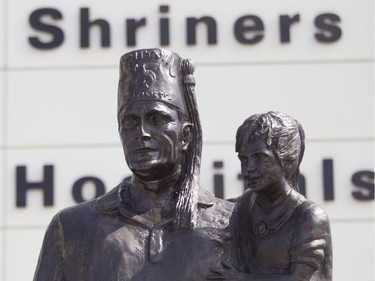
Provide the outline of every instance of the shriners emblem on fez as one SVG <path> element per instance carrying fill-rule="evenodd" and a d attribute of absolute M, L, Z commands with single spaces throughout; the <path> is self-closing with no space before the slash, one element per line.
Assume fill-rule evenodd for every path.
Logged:
<path fill-rule="evenodd" d="M 148 64 L 135 64 L 132 72 L 134 73 L 134 78 L 132 81 L 132 87 L 135 88 L 146 90 L 151 87 L 154 82 L 156 79 L 156 75 L 154 71 L 158 69 L 158 64 L 152 63 Z"/>

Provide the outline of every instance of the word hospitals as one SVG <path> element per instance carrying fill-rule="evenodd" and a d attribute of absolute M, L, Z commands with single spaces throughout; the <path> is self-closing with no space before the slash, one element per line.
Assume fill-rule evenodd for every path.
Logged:
<path fill-rule="evenodd" d="M 43 199 L 43 206 L 54 206 L 54 189 L 55 191 L 54 179 L 56 172 L 55 165 L 44 165 L 43 170 L 40 176 L 40 180 L 34 181 L 29 180 L 27 174 L 27 167 L 21 165 L 16 167 L 16 207 L 27 207 L 27 193 L 37 191 Z M 104 194 L 107 190 L 102 179 L 93 175 L 87 175 L 81 177 L 74 181 L 71 190 L 72 197 L 75 203 L 79 203 L 91 200 Z M 358 170 L 351 175 L 351 181 L 353 188 L 351 195 L 356 201 L 361 202 L 374 201 L 374 171 L 366 170 Z M 335 188 L 334 159 L 322 159 L 322 177 L 323 201 L 335 201 Z M 225 190 L 224 180 L 225 176 L 224 161 L 213 161 L 212 190 L 217 197 L 224 198 Z M 308 185 L 304 176 L 300 175 L 299 184 L 301 193 L 308 196 Z M 95 193 L 94 198 L 86 198 L 84 190 L 87 185 L 94 187 Z M 241 174 L 238 172 L 238 180 L 242 182 Z"/>

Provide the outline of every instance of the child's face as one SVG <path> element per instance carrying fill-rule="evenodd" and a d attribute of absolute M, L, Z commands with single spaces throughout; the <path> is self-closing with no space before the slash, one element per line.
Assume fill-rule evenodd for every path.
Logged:
<path fill-rule="evenodd" d="M 246 188 L 250 188 L 256 192 L 263 192 L 267 190 L 274 190 L 274 187 L 282 183 L 285 179 L 283 170 L 273 151 L 268 147 L 264 141 L 256 138 L 250 138 L 247 143 L 243 144 L 239 149 L 238 156 L 241 162 L 241 170 L 245 182 Z"/>

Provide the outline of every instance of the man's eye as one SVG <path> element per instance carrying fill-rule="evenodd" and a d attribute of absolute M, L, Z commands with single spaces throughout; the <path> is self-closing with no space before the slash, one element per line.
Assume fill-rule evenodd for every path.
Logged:
<path fill-rule="evenodd" d="M 158 126 L 160 126 L 164 125 L 169 122 L 172 121 L 168 117 L 161 114 L 152 114 L 154 115 L 150 116 L 150 121 L 154 124 Z"/>
<path fill-rule="evenodd" d="M 256 153 L 254 154 L 253 155 L 254 159 L 259 160 L 264 160 L 269 156 L 263 153 Z"/>
<path fill-rule="evenodd" d="M 239 160 L 242 162 L 246 161 L 247 160 L 246 157 L 242 156 L 238 156 Z"/>
<path fill-rule="evenodd" d="M 138 120 L 135 116 L 126 116 L 122 121 L 122 126 L 126 127 L 127 128 L 131 128 L 135 126 L 137 124 Z"/>

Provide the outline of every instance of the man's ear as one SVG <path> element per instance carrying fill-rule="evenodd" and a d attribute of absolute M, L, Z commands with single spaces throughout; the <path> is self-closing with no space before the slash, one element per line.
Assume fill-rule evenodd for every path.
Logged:
<path fill-rule="evenodd" d="M 193 138 L 194 128 L 194 126 L 190 123 L 184 123 L 182 127 L 182 150 L 185 151 L 187 150 L 189 145 Z"/>

